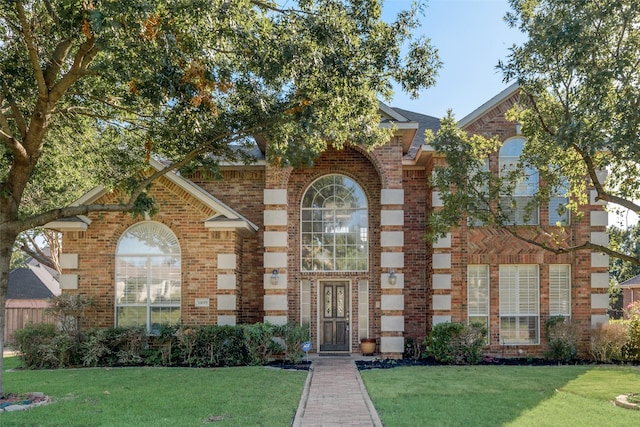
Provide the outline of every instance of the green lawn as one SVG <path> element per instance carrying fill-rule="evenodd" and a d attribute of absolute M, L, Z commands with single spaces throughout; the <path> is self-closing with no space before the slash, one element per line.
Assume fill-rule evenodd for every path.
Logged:
<path fill-rule="evenodd" d="M 29 371 L 25 370 L 6 371 L 17 365 L 17 358 L 5 358 L 4 386 L 6 392 L 43 392 L 54 399 L 55 403 L 26 411 L 0 414 L 1 427 L 18 426 L 115 426 L 194 426 L 208 424 L 219 426 L 288 426 L 293 420 L 307 375 L 307 371 L 280 370 L 262 367 L 216 368 L 207 369 L 185 368 L 107 368 Z"/>
<path fill-rule="evenodd" d="M 549 367 L 512 366 L 442 366 L 438 367 L 405 367 L 383 370 L 361 371 L 362 378 L 385 427 L 404 426 L 489 426 L 640 426 L 640 412 L 616 407 L 611 403 L 617 395 L 633 392 L 640 392 L 640 367 L 626 367 L 553 366 Z"/>

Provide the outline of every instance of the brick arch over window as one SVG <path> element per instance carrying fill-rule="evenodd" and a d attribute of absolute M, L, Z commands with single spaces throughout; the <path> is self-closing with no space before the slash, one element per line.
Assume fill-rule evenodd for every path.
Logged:
<path fill-rule="evenodd" d="M 177 323 L 180 319 L 181 287 L 181 249 L 176 235 L 165 225 L 152 221 L 144 221 L 129 227 L 121 236 L 116 249 L 115 284 L 115 317 L 117 326 L 143 326 L 151 333 L 156 333 L 162 324 Z"/>

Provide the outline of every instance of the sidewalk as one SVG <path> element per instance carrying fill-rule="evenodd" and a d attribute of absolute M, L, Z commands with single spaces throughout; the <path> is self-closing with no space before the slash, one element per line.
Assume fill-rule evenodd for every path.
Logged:
<path fill-rule="evenodd" d="M 293 423 L 294 427 L 360 426 L 361 427 L 370 426 L 383 427 L 378 415 L 373 406 L 356 367 L 354 361 L 351 357 L 327 357 L 314 357 Z"/>

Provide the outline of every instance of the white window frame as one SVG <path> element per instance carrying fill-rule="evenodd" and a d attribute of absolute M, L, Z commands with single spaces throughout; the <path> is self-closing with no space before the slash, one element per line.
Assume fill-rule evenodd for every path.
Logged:
<path fill-rule="evenodd" d="M 540 293 L 539 266 L 535 264 L 510 264 L 499 266 L 499 290 L 500 342 L 504 345 L 536 345 L 540 343 Z"/>
<path fill-rule="evenodd" d="M 149 334 L 157 334 L 159 325 L 177 323 L 181 316 L 181 251 L 176 235 L 166 226 L 158 222 L 144 221 L 132 225 L 122 234 L 116 248 L 115 259 L 115 281 L 114 326 L 144 326 Z M 126 243 L 134 243 L 136 239 L 142 241 L 145 235 L 150 235 L 153 241 L 163 243 L 165 249 L 157 249 L 152 245 L 136 249 L 128 248 Z M 121 313 L 123 317 L 127 311 L 133 314 L 126 323 L 120 321 Z M 136 314 L 136 312 L 144 312 L 144 317 Z M 137 238 L 136 233 L 142 237 Z"/>
<path fill-rule="evenodd" d="M 467 299 L 468 315 L 467 319 L 469 324 L 476 322 L 485 324 L 487 331 L 487 337 L 490 337 L 490 324 L 489 320 L 490 310 L 490 284 L 489 265 L 483 264 L 470 264 L 467 268 Z"/>
<path fill-rule="evenodd" d="M 366 195 L 362 187 L 353 179 L 343 174 L 329 174 L 316 179 L 304 192 L 300 207 L 300 234 L 301 271 L 307 272 L 324 271 L 354 272 L 369 271 L 369 262 L 368 216 L 369 210 Z"/>
<path fill-rule="evenodd" d="M 571 266 L 568 264 L 551 264 L 549 267 L 549 313 L 550 317 L 562 316 L 567 319 L 571 319 Z"/>

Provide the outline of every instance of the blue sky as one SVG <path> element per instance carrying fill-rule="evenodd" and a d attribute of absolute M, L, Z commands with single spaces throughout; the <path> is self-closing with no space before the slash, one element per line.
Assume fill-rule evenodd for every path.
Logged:
<path fill-rule="evenodd" d="M 500 92 L 510 84 L 503 83 L 501 73 L 495 68 L 499 60 L 507 58 L 509 46 L 523 42 L 525 38 L 519 31 L 508 27 L 503 18 L 509 7 L 508 0 L 428 0 L 422 25 L 419 31 L 431 39 L 432 43 L 438 50 L 443 65 L 437 78 L 436 86 L 423 92 L 417 100 L 412 100 L 399 90 L 390 105 L 397 107 L 441 118 L 445 115 L 448 109 L 452 109 L 457 119 L 461 119 Z M 388 21 L 399 10 L 407 9 L 411 6 L 412 0 L 384 0 L 384 19 Z"/>

